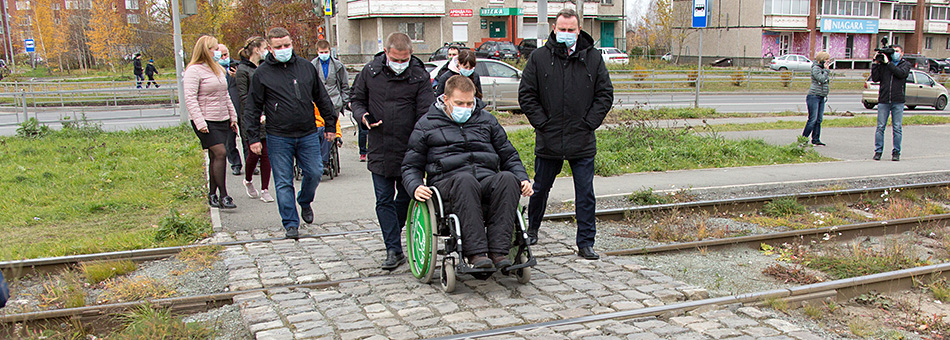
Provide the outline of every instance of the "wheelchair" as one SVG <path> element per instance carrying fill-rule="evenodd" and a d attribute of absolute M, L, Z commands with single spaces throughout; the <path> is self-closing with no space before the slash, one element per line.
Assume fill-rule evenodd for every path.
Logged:
<path fill-rule="evenodd" d="M 520 284 L 529 283 L 531 275 L 530 268 L 538 264 L 527 243 L 527 232 L 526 211 L 520 204 L 517 208 L 517 219 L 508 256 L 513 265 L 499 270 L 494 268 L 474 268 L 465 261 L 462 252 L 461 227 L 458 217 L 452 213 L 446 213 L 441 195 L 437 188 L 432 185 L 433 196 L 424 202 L 413 199 L 410 204 L 406 225 L 407 255 L 409 266 L 414 277 L 425 283 L 430 283 L 435 272 L 438 255 L 442 255 L 441 272 L 441 285 L 444 291 L 450 293 L 456 289 L 457 274 L 469 274 L 478 279 L 485 280 L 492 276 L 498 270 L 504 275 L 514 275 Z M 440 238 L 443 246 L 439 249 Z"/>
<path fill-rule="evenodd" d="M 340 170 L 339 148 L 343 145 L 342 139 L 337 138 L 331 145 L 328 158 L 324 163 L 324 173 L 322 174 L 329 176 L 329 180 L 339 176 Z M 302 174 L 301 170 L 295 162 L 293 169 L 293 174 L 294 180 L 298 181 L 302 180 Z"/>

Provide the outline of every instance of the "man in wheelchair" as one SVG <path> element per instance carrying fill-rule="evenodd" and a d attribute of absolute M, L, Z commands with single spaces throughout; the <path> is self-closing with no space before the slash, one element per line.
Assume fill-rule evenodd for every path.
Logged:
<path fill-rule="evenodd" d="M 425 116 L 418 120 L 410 137 L 407 151 L 402 164 L 403 184 L 407 190 L 414 190 L 414 199 L 424 202 L 432 197 L 432 191 L 425 183 L 435 186 L 447 200 L 445 206 L 458 216 L 461 226 L 462 254 L 472 267 L 501 269 L 511 265 L 507 257 L 514 227 L 517 223 L 518 194 L 528 197 L 534 193 L 518 153 L 510 142 L 504 129 L 490 113 L 484 110 L 486 104 L 475 98 L 475 86 L 466 76 L 453 76 L 446 82 L 444 95 L 436 99 Z"/>

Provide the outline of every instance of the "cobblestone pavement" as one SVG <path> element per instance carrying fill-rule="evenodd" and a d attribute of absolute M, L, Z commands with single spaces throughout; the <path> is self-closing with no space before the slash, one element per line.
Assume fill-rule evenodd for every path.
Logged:
<path fill-rule="evenodd" d="M 253 292 L 235 297 L 244 322 L 256 339 L 410 339 L 435 337 L 649 307 L 707 298 L 706 290 L 678 282 L 666 275 L 637 265 L 631 258 L 606 256 L 599 261 L 585 261 L 574 256 L 573 239 L 556 233 L 541 232 L 541 243 L 532 248 L 539 261 L 528 284 L 519 284 L 515 278 L 497 274 L 485 281 L 462 274 L 455 293 L 445 294 L 437 283 L 423 284 L 409 274 L 406 264 L 391 273 L 378 268 L 385 251 L 375 221 L 356 221 L 303 227 L 302 234 L 374 230 L 335 236 L 255 243 L 226 247 L 223 257 L 230 273 L 229 288 L 233 291 L 268 288 L 267 292 Z M 497 338 L 548 339 L 591 339 L 597 336 L 607 339 L 714 339 L 739 336 L 749 339 L 818 339 L 814 335 L 762 311 L 747 308 L 734 311 L 725 308 L 663 320 L 654 318 L 622 321 L 605 321 L 524 331 Z M 279 233 L 238 231 L 217 234 L 215 242 L 282 237 Z M 286 285 L 350 279 L 365 278 L 325 289 L 279 288 Z"/>

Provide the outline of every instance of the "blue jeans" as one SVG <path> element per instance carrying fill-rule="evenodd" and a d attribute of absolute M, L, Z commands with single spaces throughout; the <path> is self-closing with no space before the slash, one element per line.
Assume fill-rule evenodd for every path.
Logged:
<path fill-rule="evenodd" d="M 372 176 L 376 199 L 376 213 L 383 235 L 384 241 L 387 251 L 394 250 L 398 253 L 403 253 L 401 243 L 401 231 L 406 222 L 410 197 L 403 185 L 400 177 L 387 177 L 373 173 Z"/>
<path fill-rule="evenodd" d="M 331 145 L 332 141 L 327 140 L 324 133 L 321 133 L 320 139 L 321 145 L 321 154 L 322 158 L 321 158 L 324 163 L 328 162 Z"/>
<path fill-rule="evenodd" d="M 875 153 L 883 153 L 884 141 L 884 134 L 888 119 L 892 118 L 893 142 L 893 149 L 892 154 L 900 154 L 901 150 L 902 132 L 902 118 L 905 103 L 878 103 L 877 126 L 875 136 Z"/>
<path fill-rule="evenodd" d="M 802 135 L 806 137 L 811 137 L 811 141 L 814 143 L 820 141 L 821 124 L 823 119 L 823 114 L 825 107 L 826 97 L 814 95 L 806 95 L 806 104 L 808 111 L 808 119 Z"/>
<path fill-rule="evenodd" d="M 278 209 L 285 229 L 292 227 L 299 227 L 299 218 L 294 199 L 295 191 L 294 187 L 293 168 L 295 160 L 302 173 L 301 187 L 296 199 L 296 203 L 302 206 L 308 206 L 313 202 L 316 189 L 320 181 L 323 170 L 323 165 L 320 152 L 320 135 L 324 132 L 324 127 L 319 127 L 318 132 L 300 138 L 290 138 L 267 134 L 267 153 L 271 164 L 277 196 Z"/>
<path fill-rule="evenodd" d="M 577 226 L 576 241 L 578 248 L 593 247 L 596 232 L 595 217 L 596 200 L 594 194 L 593 184 L 594 170 L 594 157 L 568 160 L 573 176 L 575 196 L 575 206 Z M 536 157 L 535 162 L 534 192 L 529 201 L 528 210 L 529 228 L 536 230 L 539 228 L 545 211 L 550 190 L 558 173 L 560 173 L 564 161 L 559 159 L 549 159 Z"/>
<path fill-rule="evenodd" d="M 145 79 L 145 77 L 141 74 L 135 74 L 136 86 L 137 88 L 141 88 L 142 83 Z"/>

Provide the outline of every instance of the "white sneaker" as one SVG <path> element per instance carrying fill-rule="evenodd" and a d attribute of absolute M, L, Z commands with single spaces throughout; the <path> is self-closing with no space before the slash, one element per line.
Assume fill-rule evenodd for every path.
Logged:
<path fill-rule="evenodd" d="M 245 179 L 244 183 L 246 190 L 247 195 L 251 198 L 256 198 L 260 197 L 258 192 L 251 181 L 246 181 Z"/>
<path fill-rule="evenodd" d="M 268 203 L 275 202 L 274 198 L 270 195 L 268 190 L 267 189 L 263 189 L 260 193 L 260 198 L 263 202 Z"/>

